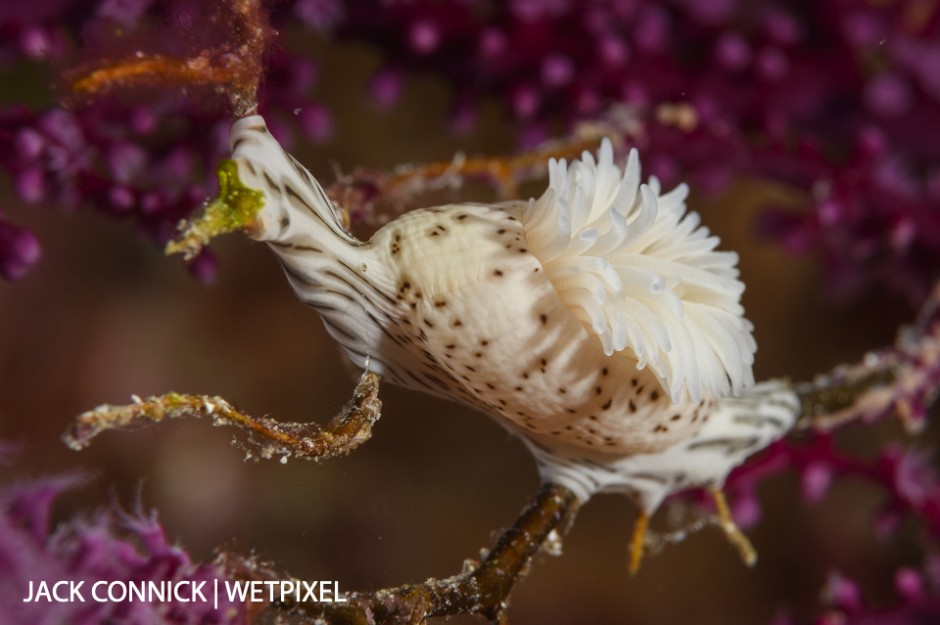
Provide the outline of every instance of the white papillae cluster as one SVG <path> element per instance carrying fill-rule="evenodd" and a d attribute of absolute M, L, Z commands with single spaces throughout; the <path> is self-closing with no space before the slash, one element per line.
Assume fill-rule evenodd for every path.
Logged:
<path fill-rule="evenodd" d="M 608 357 L 620 351 L 636 358 L 638 370 L 649 366 L 676 403 L 685 389 L 693 402 L 705 397 L 735 394 L 754 383 L 752 367 L 756 345 L 739 301 L 745 285 L 738 279 L 737 253 L 716 251 L 720 240 L 700 225 L 700 216 L 684 206 L 689 187 L 684 184 L 661 196 L 659 180 L 651 176 L 647 184 L 641 184 L 639 159 L 635 149 L 630 153 L 624 173 L 613 161 L 613 146 L 605 138 L 596 161 L 589 152 L 568 166 L 565 160 L 549 162 L 550 185 L 542 197 L 529 203 L 523 217 L 529 247 L 541 262 L 562 299 L 588 330 L 598 336 Z"/>

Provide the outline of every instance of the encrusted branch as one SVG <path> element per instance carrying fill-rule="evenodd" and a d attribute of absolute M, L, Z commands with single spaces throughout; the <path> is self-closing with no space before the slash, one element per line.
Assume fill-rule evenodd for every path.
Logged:
<path fill-rule="evenodd" d="M 583 151 L 596 149 L 599 137 L 583 137 L 576 134 L 569 139 L 549 141 L 535 149 L 504 157 L 478 157 L 468 158 L 459 153 L 453 160 L 415 165 L 403 165 L 398 167 L 386 178 L 383 195 L 398 195 L 436 188 L 459 187 L 465 179 L 479 179 L 491 184 L 503 199 L 518 199 L 518 184 L 528 180 L 545 177 L 547 160 L 577 157 Z"/>
<path fill-rule="evenodd" d="M 499 198 L 506 200 L 519 199 L 518 187 L 526 182 L 546 177 L 548 159 L 574 158 L 586 150 L 594 150 L 603 138 L 610 138 L 619 148 L 623 143 L 623 134 L 615 131 L 613 127 L 582 124 L 566 139 L 548 141 L 532 149 L 501 157 L 467 157 L 460 153 L 450 160 L 427 163 L 402 165 L 391 171 L 358 168 L 347 174 L 337 172 L 336 181 L 327 188 L 327 193 L 336 204 L 348 211 L 353 221 L 377 226 L 394 216 L 420 206 L 423 194 L 444 189 L 455 190 L 462 188 L 468 181 L 481 181 L 494 190 Z"/>
<path fill-rule="evenodd" d="M 69 91 L 76 96 L 96 96 L 114 89 L 125 89 L 136 86 L 169 86 L 182 87 L 204 86 L 223 93 L 228 97 L 236 117 L 244 116 L 257 108 L 257 90 L 263 75 L 263 55 L 268 43 L 275 33 L 268 21 L 268 14 L 259 0 L 229 0 L 220 4 L 214 22 L 227 25 L 230 34 L 223 42 L 214 47 L 199 50 L 188 56 L 149 53 L 136 48 L 133 53 L 122 58 L 100 60 L 77 68 L 66 76 Z"/>
<path fill-rule="evenodd" d="M 861 362 L 840 366 L 810 382 L 797 385 L 796 389 L 802 400 L 804 410 L 796 428 L 828 431 L 850 422 L 859 421 L 871 422 L 895 411 L 909 431 L 919 431 L 925 423 L 927 409 L 936 399 L 940 385 L 940 283 L 937 283 L 924 304 L 914 324 L 901 328 L 894 346 L 866 354 Z"/>
<path fill-rule="evenodd" d="M 348 603 L 302 603 L 284 604 L 277 607 L 319 623 L 326 622 L 332 625 L 373 625 L 379 623 L 391 625 L 418 625 L 431 617 L 464 614 L 480 614 L 495 623 L 505 623 L 506 609 L 510 592 L 515 583 L 525 575 L 535 555 L 542 549 L 554 555 L 560 554 L 560 540 L 573 520 L 578 508 L 578 501 L 573 492 L 558 484 L 545 484 L 521 514 L 513 526 L 502 533 L 493 549 L 479 563 L 467 561 L 461 574 L 442 580 L 430 579 L 424 582 L 370 592 L 349 593 L 346 597 Z"/>
<path fill-rule="evenodd" d="M 245 433 L 243 440 L 236 439 L 235 445 L 244 450 L 249 457 L 280 458 L 283 463 L 292 457 L 318 461 L 346 454 L 370 438 L 373 426 L 381 415 L 381 402 L 378 397 L 380 375 L 367 370 L 361 376 L 351 399 L 325 429 L 314 423 L 285 423 L 266 417 L 252 417 L 240 411 L 220 397 L 171 393 L 142 400 L 135 398 L 134 403 L 119 406 L 103 405 L 80 415 L 62 438 L 71 449 L 78 450 L 87 447 L 95 436 L 107 430 L 131 428 L 172 418 L 206 418 L 218 426 L 233 426 Z"/>

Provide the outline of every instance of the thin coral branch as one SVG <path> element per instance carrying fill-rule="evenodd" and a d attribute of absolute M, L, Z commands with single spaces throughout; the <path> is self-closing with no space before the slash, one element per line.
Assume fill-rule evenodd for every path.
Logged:
<path fill-rule="evenodd" d="M 108 430 L 125 429 L 173 418 L 206 418 L 218 426 L 233 426 L 246 433 L 244 440 L 237 440 L 235 444 L 251 457 L 278 458 L 283 462 L 291 458 L 311 459 L 317 461 L 347 454 L 370 438 L 373 427 L 381 415 L 381 402 L 378 397 L 380 376 L 367 370 L 361 376 L 351 399 L 337 416 L 323 430 L 316 423 L 285 423 L 266 417 L 252 417 L 240 411 L 220 397 L 171 393 L 121 406 L 103 405 L 80 415 L 70 429 L 62 437 L 70 449 L 79 450 L 88 446 L 94 437 Z"/>
<path fill-rule="evenodd" d="M 73 70 L 66 76 L 69 91 L 78 96 L 94 95 L 135 86 L 209 86 L 224 92 L 228 97 L 237 118 L 255 111 L 257 104 L 257 93 L 263 74 L 263 54 L 269 41 L 275 33 L 268 22 L 268 14 L 259 0 L 232 0 L 220 8 L 231 31 L 231 36 L 218 46 L 200 50 L 189 57 L 135 51 L 132 55 L 112 60 L 102 60 Z"/>
<path fill-rule="evenodd" d="M 385 192 L 394 195 L 400 195 L 437 186 L 460 187 L 463 178 L 478 179 L 490 183 L 503 199 L 518 199 L 518 185 L 527 180 L 544 176 L 549 158 L 572 158 L 578 156 L 582 151 L 596 149 L 597 141 L 594 137 L 584 138 L 574 136 L 567 140 L 547 143 L 534 150 L 503 157 L 485 157 L 467 158 L 459 153 L 453 160 L 417 165 L 406 165 L 398 167 L 386 181 Z"/>
<path fill-rule="evenodd" d="M 757 562 L 757 553 L 747 536 L 740 530 L 734 522 L 723 491 L 717 488 L 711 488 L 710 493 L 716 507 L 718 524 L 731 544 L 738 552 L 744 564 L 750 567 Z"/>
<path fill-rule="evenodd" d="M 467 157 L 460 153 L 450 160 L 419 164 L 402 165 L 391 171 L 358 168 L 350 174 L 337 173 L 337 179 L 326 191 L 334 202 L 349 212 L 353 220 L 372 225 L 379 225 L 392 216 L 420 206 L 423 194 L 443 189 L 458 190 L 471 180 L 483 182 L 492 188 L 502 200 L 519 199 L 518 186 L 528 181 L 546 177 L 548 159 L 574 158 L 586 150 L 594 150 L 602 138 L 609 137 L 621 143 L 618 136 L 605 127 L 586 129 L 575 133 L 567 139 L 547 142 L 534 149 L 500 157 Z"/>
<path fill-rule="evenodd" d="M 542 548 L 551 553 L 557 553 L 557 543 L 570 525 L 578 509 L 578 501 L 573 492 L 558 484 L 545 484 L 512 526 L 501 534 L 495 546 L 480 563 L 466 562 L 464 572 L 443 580 L 430 579 L 420 584 L 408 584 L 396 588 L 348 594 L 346 603 L 288 603 L 277 607 L 319 623 L 326 622 L 332 625 L 400 624 L 417 625 L 431 617 L 464 614 L 481 614 L 493 622 L 504 623 L 509 594 L 515 583 L 525 575 L 534 557 Z"/>
<path fill-rule="evenodd" d="M 928 407 L 935 401 L 940 385 L 940 284 L 938 282 L 924 304 L 914 324 L 902 328 L 893 347 L 867 353 L 861 362 L 837 367 L 830 373 L 818 376 L 814 381 L 796 386 L 803 402 L 803 412 L 797 428 L 828 431 L 847 423 L 857 421 L 871 422 L 894 411 L 910 431 L 918 431 L 924 424 Z"/>

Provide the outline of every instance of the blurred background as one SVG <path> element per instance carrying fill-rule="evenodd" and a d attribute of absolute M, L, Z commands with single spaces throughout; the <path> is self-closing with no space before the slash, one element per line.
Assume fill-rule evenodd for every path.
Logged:
<path fill-rule="evenodd" d="M 510 523 L 539 486 L 534 464 L 522 445 L 489 419 L 462 407 L 388 386 L 382 389 L 384 412 L 371 440 L 349 456 L 322 464 L 247 462 L 228 444 L 232 433 L 203 422 L 179 422 L 101 436 L 85 452 L 70 452 L 58 439 L 76 414 L 100 404 L 171 391 L 221 395 L 252 415 L 325 422 L 348 400 L 354 384 L 316 314 L 296 300 L 271 253 L 240 235 L 213 242 L 218 270 L 212 285 L 196 280 L 176 258 L 167 258 L 133 222 L 106 218 L 95 211 L 22 208 L 9 181 L 0 198 L 7 215 L 42 241 L 43 259 L 20 281 L 0 283 L 0 439 L 16 442 L 20 452 L 0 473 L 5 483 L 61 472 L 82 472 L 89 480 L 56 504 L 60 519 L 118 500 L 126 507 L 156 508 L 167 532 L 198 559 L 210 559 L 217 547 L 256 553 L 301 578 L 338 580 L 342 590 L 377 588 L 453 574 Z M 764 624 L 785 613 L 804 623 L 820 613 L 820 590 L 836 570 L 857 580 L 874 606 L 894 601 L 894 569 L 922 563 L 922 529 L 910 521 L 886 540 L 877 540 L 871 524 L 885 493 L 859 480 L 838 480 L 822 503 L 810 505 L 800 496 L 799 476 L 786 474 L 761 484 L 762 518 L 748 531 L 761 557 L 754 570 L 745 568 L 717 529 L 709 528 L 645 561 L 636 579 L 627 574 L 627 544 L 636 510 L 626 498 L 600 495 L 583 507 L 559 557 L 541 556 L 511 596 L 512 623 Z M 690 204 L 728 248 L 740 253 L 747 314 L 756 326 L 758 379 L 781 376 L 804 380 L 892 341 L 899 324 L 914 315 L 909 302 L 881 287 L 832 298 L 819 256 L 796 257 L 757 232 L 758 213 L 770 203 L 807 211 L 805 195 L 781 184 L 738 175 L 720 194 L 707 196 L 693 187 Z M 517 124 L 495 97 L 480 99 L 478 125 L 461 137 L 452 133 L 453 87 L 434 73 L 411 72 L 402 79 L 400 98 L 393 107 L 379 107 L 367 94 L 387 57 L 370 42 L 313 38 L 288 29 L 282 42 L 317 59 L 318 78 L 312 94 L 332 112 L 330 138 L 316 145 L 298 139 L 291 151 L 323 181 L 332 181 L 335 167 L 389 169 L 399 164 L 451 159 L 457 150 L 472 155 L 506 154 L 516 147 Z M 872 456 L 890 439 L 931 449 L 938 433 L 933 425 L 915 443 L 892 421 L 839 433 L 840 448 Z M 6 102 L 47 98 L 47 76 L 15 83 L 8 72 L 3 89 Z M 469 189 L 460 199 L 493 199 L 484 189 Z M 669 528 L 668 509 L 654 518 L 654 527 Z"/>

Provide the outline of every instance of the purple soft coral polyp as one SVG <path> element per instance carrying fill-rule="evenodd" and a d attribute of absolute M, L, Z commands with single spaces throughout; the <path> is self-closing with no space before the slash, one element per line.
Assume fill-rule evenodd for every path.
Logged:
<path fill-rule="evenodd" d="M 0 219 L 0 275 L 9 280 L 16 280 L 22 278 L 28 271 L 41 257 L 41 248 L 37 237 L 30 231 L 13 225 Z"/>

